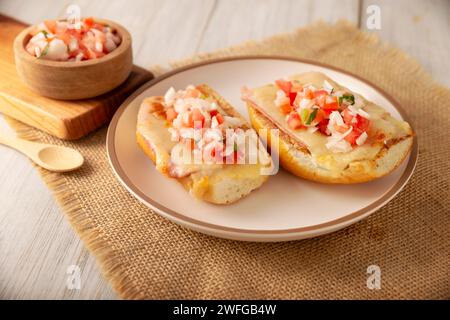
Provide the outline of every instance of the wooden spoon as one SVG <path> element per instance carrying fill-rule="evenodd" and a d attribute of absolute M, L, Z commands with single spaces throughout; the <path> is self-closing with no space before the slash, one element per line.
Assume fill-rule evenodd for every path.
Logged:
<path fill-rule="evenodd" d="M 77 151 L 71 148 L 41 143 L 33 142 L 26 140 L 9 136 L 1 132 L 0 133 L 0 144 L 4 144 L 21 152 L 26 155 L 38 165 L 48 170 L 56 172 L 65 172 L 74 170 L 78 168 L 83 164 L 84 160 L 83 156 Z"/>

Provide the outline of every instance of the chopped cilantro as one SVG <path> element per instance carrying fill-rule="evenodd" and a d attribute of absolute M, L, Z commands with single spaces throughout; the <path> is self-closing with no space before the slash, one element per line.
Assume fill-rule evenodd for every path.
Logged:
<path fill-rule="evenodd" d="M 300 116 L 303 124 L 304 123 L 308 120 L 307 119 L 309 113 L 308 109 L 302 109 L 300 113 Z"/>
<path fill-rule="evenodd" d="M 354 95 L 350 94 L 344 94 L 338 98 L 338 102 L 339 106 L 341 106 L 343 101 L 345 100 L 346 101 L 352 105 L 356 104 L 355 103 L 355 99 Z"/>
<path fill-rule="evenodd" d="M 317 114 L 318 110 L 319 109 L 312 109 L 314 110 L 310 113 L 308 118 L 305 124 L 307 125 L 311 124 L 311 123 L 315 118 Z"/>
<path fill-rule="evenodd" d="M 41 54 L 38 58 L 40 58 L 44 56 L 48 53 L 49 48 L 49 44 L 47 44 Z"/>

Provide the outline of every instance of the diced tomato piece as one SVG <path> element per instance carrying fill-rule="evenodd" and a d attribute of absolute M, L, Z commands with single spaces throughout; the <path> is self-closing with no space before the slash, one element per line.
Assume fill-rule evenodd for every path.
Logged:
<path fill-rule="evenodd" d="M 291 92 L 299 92 L 303 91 L 303 87 L 300 83 L 296 81 L 291 81 L 292 85 Z"/>
<path fill-rule="evenodd" d="M 324 96 L 328 95 L 328 92 L 325 90 L 318 90 L 313 92 L 313 97 L 317 98 L 318 97 L 323 96 L 321 95 L 326 95 Z"/>
<path fill-rule="evenodd" d="M 96 58 L 100 58 L 106 55 L 104 52 L 94 52 L 96 56 Z"/>
<path fill-rule="evenodd" d="M 321 120 L 324 120 L 326 115 L 324 111 L 321 109 L 320 108 L 317 112 L 315 117 L 314 120 L 315 123 L 319 123 L 323 121 Z"/>
<path fill-rule="evenodd" d="M 343 114 L 343 118 L 344 122 L 348 125 L 352 125 L 353 127 L 358 129 L 362 134 L 363 131 L 367 131 L 370 125 L 370 120 L 363 117 L 358 114 L 354 115 L 352 115 L 348 108 L 344 110 Z M 355 116 L 356 118 L 356 123 L 354 120 Z"/>
<path fill-rule="evenodd" d="M 358 114 L 357 117 L 357 121 L 356 125 L 357 127 L 361 132 L 366 131 L 369 129 L 370 125 L 370 120 L 363 117 Z"/>
<path fill-rule="evenodd" d="M 69 45 L 71 40 L 71 35 L 65 32 L 63 33 L 58 32 L 57 34 L 59 39 L 60 39 L 67 45 Z"/>
<path fill-rule="evenodd" d="M 80 50 L 84 55 L 86 59 L 95 59 L 97 57 L 95 53 L 84 45 L 83 43 L 79 43 L 79 46 Z"/>
<path fill-rule="evenodd" d="M 348 131 L 347 130 L 349 129 L 349 126 L 345 125 L 340 125 L 334 124 L 334 129 L 340 133 L 344 133 Z"/>
<path fill-rule="evenodd" d="M 328 119 L 333 110 L 334 109 L 321 109 L 323 112 L 325 116 L 325 118 L 326 118 Z"/>
<path fill-rule="evenodd" d="M 322 108 L 324 107 L 326 99 L 326 95 L 320 95 L 315 98 L 316 102 L 317 105 Z"/>
<path fill-rule="evenodd" d="M 287 122 L 289 127 L 292 129 L 298 129 L 302 127 L 302 123 L 300 117 L 297 112 L 291 112 L 289 115 Z"/>
<path fill-rule="evenodd" d="M 218 113 L 215 117 L 216 117 L 216 121 L 217 120 L 219 125 L 223 123 L 224 121 L 224 119 L 222 115 Z"/>
<path fill-rule="evenodd" d="M 192 112 L 192 120 L 195 126 L 203 127 L 204 125 L 205 118 L 204 116 L 199 109 L 193 109 Z"/>
<path fill-rule="evenodd" d="M 219 156 L 220 150 L 217 150 L 217 146 L 214 146 L 216 147 L 210 149 L 208 148 L 203 149 L 203 160 L 208 162 L 214 160 L 214 159 L 219 160 L 220 158 L 220 154 Z"/>
<path fill-rule="evenodd" d="M 305 90 L 304 88 L 304 98 L 308 99 L 312 99 L 314 98 L 314 94 L 313 93 L 310 89 L 306 88 Z"/>
<path fill-rule="evenodd" d="M 88 50 L 88 55 L 89 59 L 95 59 L 97 58 L 97 54 L 93 51 L 89 49 Z"/>
<path fill-rule="evenodd" d="M 329 122 L 329 119 L 323 119 L 318 125 L 319 131 L 323 133 L 323 134 L 327 134 L 326 131 L 327 131 L 327 127 Z"/>
<path fill-rule="evenodd" d="M 278 79 L 280 80 L 276 80 L 275 82 L 279 89 L 281 89 L 285 93 L 288 98 L 290 93 L 291 92 L 292 84 L 290 81 L 285 81 L 287 80 Z"/>
<path fill-rule="evenodd" d="M 217 115 L 218 114 L 218 110 L 216 108 L 215 110 L 211 110 L 210 113 L 211 118 Z"/>
<path fill-rule="evenodd" d="M 81 40 L 82 36 L 82 35 L 80 31 L 81 30 L 73 29 L 67 29 L 65 32 L 79 41 Z"/>
<path fill-rule="evenodd" d="M 74 58 L 81 52 L 78 50 L 73 51 L 69 52 L 69 58 Z"/>
<path fill-rule="evenodd" d="M 325 103 L 323 107 L 324 109 L 333 110 L 338 110 L 338 102 L 336 101 L 337 102 L 329 103 Z"/>
<path fill-rule="evenodd" d="M 199 90 L 195 89 L 188 89 L 185 94 L 184 97 L 187 98 L 197 98 L 201 96 L 201 92 Z"/>
<path fill-rule="evenodd" d="M 93 23 L 92 26 L 92 28 L 96 29 L 103 32 L 104 26 L 101 24 L 97 23 Z"/>
<path fill-rule="evenodd" d="M 52 20 L 45 20 L 44 23 L 46 27 L 51 33 L 55 33 L 56 31 L 56 21 Z"/>
<path fill-rule="evenodd" d="M 166 120 L 170 122 L 172 122 L 178 115 L 178 114 L 175 110 L 174 108 L 170 108 L 166 110 Z"/>
<path fill-rule="evenodd" d="M 323 108 L 333 110 L 338 110 L 338 102 L 337 97 L 334 96 L 330 99 L 334 100 L 331 102 L 327 99 L 331 98 L 329 97 L 325 100 L 325 104 L 324 104 Z"/>
<path fill-rule="evenodd" d="M 348 108 L 344 110 L 343 115 L 343 119 L 345 123 L 349 125 L 353 125 L 355 123 L 352 123 L 354 117 L 348 109 Z"/>
<path fill-rule="evenodd" d="M 187 146 L 189 150 L 193 150 L 195 147 L 195 141 L 193 139 L 189 139 L 189 138 L 185 140 L 186 146 Z"/>
<path fill-rule="evenodd" d="M 290 105 L 293 105 L 297 95 L 297 92 L 291 92 L 289 93 Z"/>
<path fill-rule="evenodd" d="M 87 17 L 89 18 L 85 18 L 84 21 L 85 26 L 89 29 L 94 25 L 94 19 L 91 17 Z"/>
<path fill-rule="evenodd" d="M 359 130 L 355 130 L 355 127 L 344 139 L 348 142 L 353 145 L 357 144 L 356 143 L 357 138 L 361 135 L 361 131 L 360 133 Z"/>
<path fill-rule="evenodd" d="M 289 114 L 293 109 L 291 105 L 289 104 L 285 104 L 280 106 L 280 109 L 283 114 Z"/>

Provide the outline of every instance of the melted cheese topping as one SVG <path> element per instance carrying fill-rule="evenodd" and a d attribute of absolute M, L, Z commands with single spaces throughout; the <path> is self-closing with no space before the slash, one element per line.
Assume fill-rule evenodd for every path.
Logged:
<path fill-rule="evenodd" d="M 367 142 L 360 146 L 357 146 L 348 152 L 338 153 L 334 153 L 326 147 L 327 141 L 327 136 L 317 131 L 313 132 L 305 129 L 294 130 L 285 125 L 283 126 L 284 130 L 305 144 L 310 152 L 313 159 L 318 166 L 330 170 L 343 170 L 350 163 L 354 161 L 369 159 L 374 159 L 384 146 L 384 142 L 393 139 L 398 139 L 411 135 L 411 129 L 408 123 L 393 118 L 387 111 L 371 102 L 367 101 L 360 95 L 353 93 L 356 99 L 360 99 L 364 111 L 368 113 L 372 123 L 368 135 Z M 279 124 L 285 124 L 285 116 L 275 104 L 278 89 L 276 85 L 270 84 L 253 90 L 253 98 L 255 103 L 262 108 L 270 118 Z M 321 73 L 315 72 L 305 73 L 306 74 L 292 76 L 290 80 L 297 80 L 303 85 L 310 84 L 318 88 L 323 87 L 324 81 L 326 81 L 337 90 L 352 92 L 346 88 L 339 85 Z M 384 141 L 377 141 L 374 137 L 381 133 Z"/>
<path fill-rule="evenodd" d="M 154 97 L 142 103 L 138 115 L 137 131 L 144 139 L 155 156 L 156 167 L 161 172 L 166 173 L 170 176 L 180 178 L 190 175 L 195 178 L 201 176 L 211 176 L 215 170 L 222 170 L 227 167 L 241 167 L 244 171 L 251 167 L 270 164 L 271 160 L 265 149 L 259 148 L 257 134 L 251 130 L 247 131 L 243 130 L 248 127 L 244 118 L 237 114 L 232 115 L 212 96 L 206 96 L 203 92 L 201 98 L 192 98 L 176 97 L 186 93 L 182 91 L 177 92 L 172 88 L 167 91 L 164 97 Z M 185 120 L 195 111 L 203 114 L 203 120 L 192 123 Z M 166 114 L 169 109 L 175 110 L 176 116 L 169 121 Z M 199 90 L 192 87 L 188 87 L 189 90 Z M 239 166 L 232 166 L 228 164 L 239 164 Z M 257 163 L 251 162 L 256 158 Z"/>

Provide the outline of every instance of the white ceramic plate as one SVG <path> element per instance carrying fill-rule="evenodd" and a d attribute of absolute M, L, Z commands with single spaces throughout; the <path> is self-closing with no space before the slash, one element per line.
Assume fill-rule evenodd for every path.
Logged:
<path fill-rule="evenodd" d="M 243 115 L 247 115 L 246 107 L 240 99 L 240 88 L 244 85 L 251 87 L 262 85 L 292 74 L 310 71 L 320 71 L 352 90 L 357 92 L 388 110 L 395 118 L 406 118 L 398 104 L 375 86 L 344 71 L 311 62 L 277 57 L 242 57 L 240 58 L 216 60 L 179 69 L 155 79 L 145 85 L 124 102 L 115 115 L 109 127 L 107 139 L 107 150 L 111 165 L 120 181 L 135 197 L 158 213 L 174 222 L 194 230 L 219 237 L 251 241 L 282 241 L 306 238 L 320 235 L 340 229 L 366 217 L 385 204 L 397 194 L 407 182 L 413 171 L 417 158 L 417 141 L 415 140 L 412 152 L 400 167 L 388 176 L 369 183 L 354 185 L 325 185 L 300 179 L 282 170 L 277 175 L 273 176 L 258 190 L 234 204 L 222 206 L 209 204 L 192 198 L 177 181 L 162 176 L 156 171 L 151 161 L 139 148 L 135 140 L 136 119 L 139 106 L 145 97 L 164 94 L 169 87 L 182 88 L 190 84 L 207 83 L 224 97 Z"/>

